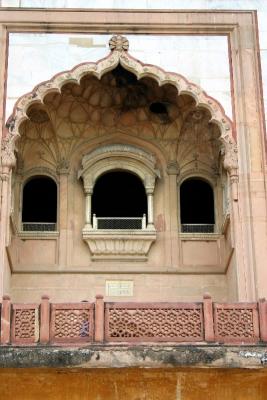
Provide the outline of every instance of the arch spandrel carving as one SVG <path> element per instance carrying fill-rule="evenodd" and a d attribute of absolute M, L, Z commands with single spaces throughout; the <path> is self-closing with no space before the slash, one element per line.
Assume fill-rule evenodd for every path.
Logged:
<path fill-rule="evenodd" d="M 10 155 L 14 150 L 14 145 L 19 136 L 19 129 L 23 121 L 28 120 L 27 110 L 34 104 L 44 104 L 44 98 L 50 93 L 61 93 L 62 87 L 71 82 L 79 85 L 82 78 L 87 75 L 94 76 L 100 80 L 103 75 L 116 68 L 119 64 L 125 69 L 134 74 L 138 80 L 145 77 L 149 77 L 153 79 L 161 86 L 168 84 L 174 86 L 177 90 L 177 96 L 184 95 L 188 95 L 193 98 L 197 107 L 201 107 L 209 111 L 211 116 L 210 121 L 218 126 L 221 134 L 219 138 L 223 148 L 224 166 L 229 171 L 237 168 L 237 155 L 236 144 L 233 135 L 233 126 L 231 120 L 226 116 L 222 107 L 216 100 L 206 94 L 206 92 L 196 85 L 187 81 L 183 76 L 171 72 L 167 72 L 160 68 L 149 64 L 143 64 L 128 53 L 128 40 L 120 35 L 116 35 L 110 41 L 110 46 L 111 52 L 106 58 L 102 59 L 95 63 L 87 62 L 74 67 L 71 71 L 62 72 L 56 75 L 49 81 L 41 83 L 34 88 L 32 92 L 23 96 L 17 101 L 12 114 L 7 123 L 8 133 L 4 141 L 4 149 L 2 157 L 2 163 L 7 158 L 14 163 Z"/>

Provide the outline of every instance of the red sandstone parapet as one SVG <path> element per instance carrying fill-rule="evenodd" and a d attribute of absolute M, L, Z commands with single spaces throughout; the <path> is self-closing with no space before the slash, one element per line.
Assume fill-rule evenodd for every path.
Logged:
<path fill-rule="evenodd" d="M 50 309 L 49 296 L 43 294 L 40 307 L 40 342 L 41 344 L 45 344 L 49 343 L 50 335 Z"/>
<path fill-rule="evenodd" d="M 86 301 L 78 303 L 49 303 L 49 296 L 42 296 L 41 304 L 12 304 L 8 295 L 3 297 L 1 312 L 1 345 L 62 345 L 66 346 L 70 344 L 81 345 L 106 342 L 137 343 L 147 342 L 156 343 L 162 342 L 195 344 L 213 342 L 223 344 L 256 344 L 260 342 L 267 342 L 267 302 L 263 298 L 257 303 L 213 303 L 209 295 L 205 294 L 202 302 L 183 303 L 179 302 L 136 303 L 132 302 L 125 303 L 111 302 L 104 302 L 103 295 L 97 295 L 94 304 Z"/>
<path fill-rule="evenodd" d="M 11 308 L 11 304 L 10 297 L 6 294 L 3 298 L 1 310 L 1 344 L 5 345 L 10 343 L 10 324 Z"/>
<path fill-rule="evenodd" d="M 204 294 L 203 299 L 203 303 L 204 323 L 204 329 L 205 341 L 208 342 L 214 342 L 215 338 L 214 333 L 214 329 L 213 310 L 213 305 L 211 297 L 209 294 Z"/>

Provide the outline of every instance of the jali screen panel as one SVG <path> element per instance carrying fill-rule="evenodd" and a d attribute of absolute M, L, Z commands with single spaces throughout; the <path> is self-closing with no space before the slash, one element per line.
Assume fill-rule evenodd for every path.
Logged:
<path fill-rule="evenodd" d="M 203 316 L 202 303 L 109 303 L 105 303 L 105 341 L 134 342 L 152 341 L 159 342 L 196 342 L 204 340 L 203 333 Z"/>
<path fill-rule="evenodd" d="M 39 341 L 39 304 L 12 304 L 12 321 L 11 338 L 11 342 L 15 344 L 33 344 Z"/>
<path fill-rule="evenodd" d="M 53 343 L 70 342 L 93 341 L 94 335 L 94 304 L 90 303 L 68 303 L 64 304 L 51 304 L 51 318 L 50 341 Z"/>
<path fill-rule="evenodd" d="M 259 341 L 259 326 L 258 309 L 256 303 L 246 303 L 226 304 L 214 303 L 214 320 L 215 340 L 219 342 L 255 342 Z"/>

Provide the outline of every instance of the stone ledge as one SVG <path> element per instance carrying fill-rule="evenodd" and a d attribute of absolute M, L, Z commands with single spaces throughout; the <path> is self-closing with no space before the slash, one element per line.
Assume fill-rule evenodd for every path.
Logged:
<path fill-rule="evenodd" d="M 119 346 L 107 345 L 92 345 L 90 346 L 77 348 L 47 347 L 9 347 L 0 347 L 0 368 L 34 368 L 38 367 L 63 368 L 127 368 L 131 367 L 148 368 L 171 368 L 175 367 L 216 368 L 267 368 L 267 346 L 240 346 L 198 345 L 194 346 L 186 345 L 147 345 L 131 346 L 123 345 Z"/>

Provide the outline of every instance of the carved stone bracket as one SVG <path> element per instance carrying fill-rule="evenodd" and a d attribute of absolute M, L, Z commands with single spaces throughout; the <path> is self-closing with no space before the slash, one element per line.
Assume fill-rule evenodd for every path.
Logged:
<path fill-rule="evenodd" d="M 2 139 L 1 148 L 1 165 L 2 167 L 6 167 L 10 169 L 14 167 L 16 164 L 16 160 L 14 152 L 15 148 L 15 136 L 10 133 L 9 133 Z"/>
<path fill-rule="evenodd" d="M 222 150 L 222 151 L 224 158 L 223 163 L 224 167 L 229 173 L 231 176 L 231 171 L 237 171 L 238 169 L 238 155 L 237 146 L 235 142 L 228 137 L 226 137 L 224 142 L 224 146 Z"/>
<path fill-rule="evenodd" d="M 70 166 L 69 161 L 63 158 L 63 159 L 60 160 L 57 166 L 57 173 L 60 175 L 68 175 L 70 170 Z"/>
<path fill-rule="evenodd" d="M 143 261 L 147 260 L 149 251 L 152 244 L 156 239 L 156 231 L 127 231 L 121 232 L 109 230 L 108 232 L 103 230 L 96 231 L 88 230 L 83 230 L 83 238 L 88 245 L 89 248 L 92 255 L 92 260 L 115 261 L 123 260 L 124 262 L 128 260 Z"/>

